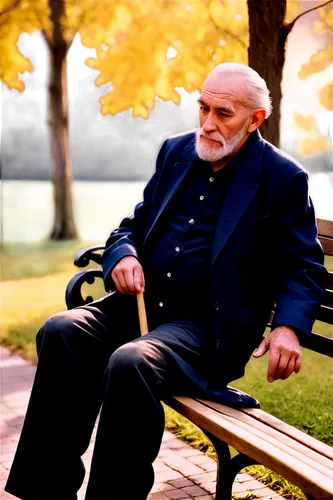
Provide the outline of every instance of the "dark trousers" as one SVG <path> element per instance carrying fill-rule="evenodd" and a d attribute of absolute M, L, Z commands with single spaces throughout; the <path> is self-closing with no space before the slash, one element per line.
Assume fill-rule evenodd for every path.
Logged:
<path fill-rule="evenodd" d="M 154 482 L 152 463 L 158 455 L 164 428 L 164 413 L 160 400 L 171 394 L 189 394 L 205 389 L 206 331 L 196 323 L 183 321 L 161 323 L 157 318 L 152 330 L 145 337 L 139 337 L 136 298 L 114 294 L 89 305 L 52 316 L 37 334 L 38 366 L 23 429 L 5 490 L 25 500 L 74 500 L 83 480 L 85 471 L 80 457 L 87 449 L 98 413 L 102 405 L 87 492 L 85 500 L 145 500 Z"/>

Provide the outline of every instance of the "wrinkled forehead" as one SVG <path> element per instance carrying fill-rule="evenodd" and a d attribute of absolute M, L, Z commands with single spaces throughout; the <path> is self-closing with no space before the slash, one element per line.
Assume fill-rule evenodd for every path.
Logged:
<path fill-rule="evenodd" d="M 204 83 L 200 97 L 204 99 L 206 97 L 213 101 L 218 105 L 221 100 L 231 102 L 229 103 L 236 105 L 245 103 L 245 79 L 243 75 L 231 73 L 214 73 L 214 72 L 209 75 Z"/>

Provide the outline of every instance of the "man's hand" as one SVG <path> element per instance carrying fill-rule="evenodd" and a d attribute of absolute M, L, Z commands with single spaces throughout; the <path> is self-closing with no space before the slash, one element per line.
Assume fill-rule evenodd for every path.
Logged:
<path fill-rule="evenodd" d="M 113 270 L 111 276 L 114 282 L 117 289 L 120 293 L 125 294 L 136 295 L 141 292 L 144 292 L 144 275 L 142 266 L 136 258 L 131 256 L 127 256 L 120 260 Z"/>
<path fill-rule="evenodd" d="M 253 355 L 256 359 L 262 356 L 269 350 L 270 352 L 267 379 L 270 382 L 280 379 L 284 380 L 288 378 L 293 372 L 298 373 L 301 367 L 302 355 L 298 338 L 296 334 L 292 328 L 285 326 L 279 326 L 272 331 L 261 343 Z"/>

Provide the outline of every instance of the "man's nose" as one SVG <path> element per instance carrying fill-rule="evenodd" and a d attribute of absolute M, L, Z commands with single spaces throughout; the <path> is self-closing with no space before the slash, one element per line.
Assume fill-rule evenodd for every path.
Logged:
<path fill-rule="evenodd" d="M 202 129 L 206 132 L 208 133 L 216 130 L 217 129 L 214 115 L 211 111 L 206 118 L 202 126 Z"/>

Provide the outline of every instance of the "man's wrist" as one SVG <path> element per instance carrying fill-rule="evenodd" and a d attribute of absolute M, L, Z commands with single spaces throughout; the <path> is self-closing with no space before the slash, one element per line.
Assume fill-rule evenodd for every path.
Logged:
<path fill-rule="evenodd" d="M 301 330 L 290 325 L 277 325 L 271 331 L 271 333 L 275 332 L 279 334 L 284 332 L 286 333 L 291 332 L 296 336 L 299 341 L 303 338 L 305 334 Z"/>

